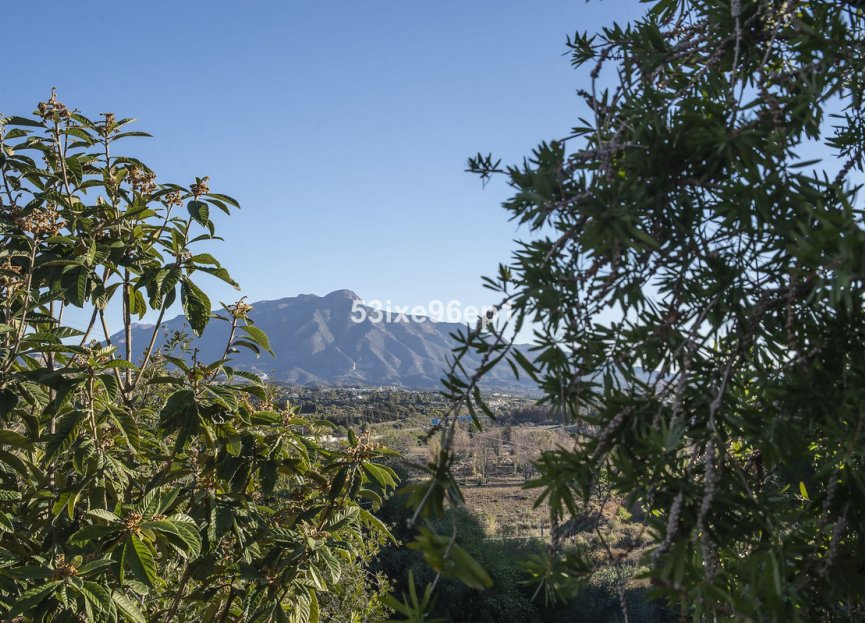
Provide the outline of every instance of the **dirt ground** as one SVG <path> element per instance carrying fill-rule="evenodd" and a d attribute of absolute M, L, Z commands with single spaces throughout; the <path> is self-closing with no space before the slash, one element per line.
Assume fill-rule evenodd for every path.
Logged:
<path fill-rule="evenodd" d="M 468 508 L 472 509 L 481 519 L 488 535 L 503 537 L 526 537 L 548 536 L 549 530 L 549 516 L 545 504 L 536 509 L 532 507 L 540 492 L 536 489 L 532 490 L 523 489 L 523 478 L 509 479 L 503 478 L 484 484 L 469 482 L 463 483 L 462 490 Z"/>
<path fill-rule="evenodd" d="M 532 508 L 541 490 L 524 488 L 525 478 L 519 474 L 515 475 L 512 458 L 506 455 L 494 461 L 484 478 L 473 469 L 471 457 L 465 456 L 457 463 L 455 472 L 459 480 L 467 508 L 479 517 L 488 535 L 492 537 L 510 538 L 549 537 L 549 512 L 545 505 Z M 428 447 L 410 448 L 404 455 L 411 463 L 424 464 L 430 459 Z"/>

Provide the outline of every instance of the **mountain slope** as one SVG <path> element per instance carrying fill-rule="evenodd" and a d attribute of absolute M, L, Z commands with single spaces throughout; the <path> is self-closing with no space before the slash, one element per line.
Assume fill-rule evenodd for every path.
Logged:
<path fill-rule="evenodd" d="M 250 318 L 268 334 L 275 358 L 264 352 L 259 358 L 244 349 L 233 357 L 233 365 L 267 374 L 272 380 L 295 383 L 391 385 L 415 388 L 433 388 L 438 386 L 453 344 L 450 334 L 462 327 L 458 324 L 386 317 L 374 322 L 371 308 L 365 307 L 367 317 L 358 323 L 355 311 L 362 300 L 351 290 L 339 290 L 325 296 L 307 295 L 254 303 Z M 212 319 L 201 338 L 193 340 L 193 346 L 199 349 L 201 361 L 214 361 L 222 356 L 228 335 L 228 323 Z M 509 366 L 503 365 L 490 372 L 484 386 L 490 388 L 525 389 L 532 387 L 523 379 L 515 380 Z M 189 332 L 183 315 L 163 323 L 157 342 L 157 348 L 162 347 L 171 331 Z M 133 351 L 140 352 L 149 341 L 153 326 L 136 325 L 132 337 Z M 112 337 L 112 344 L 124 344 L 122 333 Z"/>

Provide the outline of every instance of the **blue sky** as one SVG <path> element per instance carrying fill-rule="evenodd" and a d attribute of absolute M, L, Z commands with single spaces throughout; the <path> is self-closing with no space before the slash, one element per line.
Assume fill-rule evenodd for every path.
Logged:
<path fill-rule="evenodd" d="M 162 181 L 191 182 L 194 176 L 210 175 L 212 189 L 237 197 L 244 209 L 217 222 L 225 241 L 215 250 L 252 301 L 350 288 L 366 299 L 391 300 L 396 305 L 426 305 L 433 299 L 477 306 L 492 302 L 479 280 L 507 258 L 520 233 L 499 204 L 509 191 L 501 181 L 483 189 L 478 179 L 464 172 L 466 156 L 490 150 L 506 162 L 518 160 L 541 140 L 564 136 L 582 109 L 575 90 L 586 85 L 586 74 L 574 71 L 563 53 L 566 34 L 639 15 L 637 0 L 527 2 L 523 0 L 312 2 L 153 1 L 145 3 L 46 0 L 8 5 L 5 10 L 3 79 L 0 83 L 0 113 L 26 114 L 56 86 L 61 100 L 91 116 L 107 111 L 140 119 L 136 129 L 152 132 L 154 139 L 131 139 L 124 150 L 149 162 Z M 206 288 L 216 300 L 233 300 L 238 295 L 214 281 Z"/>

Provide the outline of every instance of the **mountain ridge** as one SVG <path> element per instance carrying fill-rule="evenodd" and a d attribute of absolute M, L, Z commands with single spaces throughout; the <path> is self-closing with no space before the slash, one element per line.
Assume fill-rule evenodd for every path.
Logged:
<path fill-rule="evenodd" d="M 363 304 L 363 300 L 352 290 L 342 289 L 324 295 L 306 294 L 252 303 L 249 318 L 268 335 L 275 358 L 264 352 L 260 357 L 244 349 L 232 356 L 232 366 L 268 375 L 269 380 L 294 384 L 395 386 L 408 388 L 427 389 L 439 387 L 455 342 L 450 334 L 466 326 L 459 323 L 435 322 L 427 317 L 392 314 Z M 161 349 L 174 331 L 190 333 L 190 345 L 198 349 L 201 361 L 213 361 L 222 358 L 228 336 L 229 324 L 213 318 L 199 338 L 192 337 L 184 315 L 162 322 L 154 349 Z M 492 369 L 484 379 L 484 388 L 527 391 L 535 386 L 526 378 L 516 379 L 509 366 L 503 365 Z M 133 325 L 132 334 L 133 353 L 138 346 L 148 344 L 155 325 Z M 114 334 L 112 343 L 121 347 L 125 342 L 123 334 Z M 479 358 L 468 356 L 468 364 L 472 366 L 479 364 Z"/>

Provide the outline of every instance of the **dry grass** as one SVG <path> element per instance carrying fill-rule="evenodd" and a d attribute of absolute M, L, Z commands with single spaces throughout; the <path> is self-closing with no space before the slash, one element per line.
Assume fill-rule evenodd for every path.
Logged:
<path fill-rule="evenodd" d="M 549 512 L 543 505 L 535 509 L 533 505 L 538 495 L 538 490 L 527 490 L 522 488 L 523 478 L 507 479 L 496 478 L 485 484 L 478 485 L 471 483 L 464 484 L 462 489 L 468 508 L 483 519 L 486 524 L 487 534 L 494 537 L 540 537 L 542 525 L 545 537 L 549 535 Z"/>

